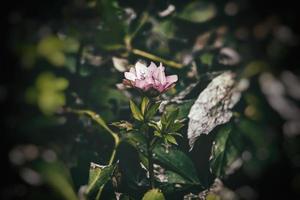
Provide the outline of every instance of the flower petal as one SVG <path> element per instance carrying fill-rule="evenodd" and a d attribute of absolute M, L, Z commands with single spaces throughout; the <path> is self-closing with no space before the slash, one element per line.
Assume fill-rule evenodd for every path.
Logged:
<path fill-rule="evenodd" d="M 155 71 L 156 71 L 157 67 L 155 64 L 156 63 L 151 62 L 151 63 L 148 68 L 148 76 L 152 76 Z"/>
<path fill-rule="evenodd" d="M 125 78 L 129 80 L 134 81 L 136 80 L 136 75 L 130 72 L 125 72 L 124 74 Z"/>
<path fill-rule="evenodd" d="M 146 65 L 140 61 L 138 61 L 135 65 L 136 75 L 138 79 L 144 79 L 148 71 L 148 69 Z"/>
<path fill-rule="evenodd" d="M 178 76 L 176 75 L 171 75 L 166 77 L 166 81 L 169 83 L 174 83 L 178 81 Z"/>
<path fill-rule="evenodd" d="M 148 88 L 150 85 L 144 80 L 140 80 L 138 78 L 135 82 L 135 87 L 139 88 L 143 90 L 147 90 L 145 89 Z"/>
<path fill-rule="evenodd" d="M 163 67 L 161 63 L 160 62 L 160 66 L 157 68 L 156 69 L 153 73 L 153 77 L 156 81 L 154 82 L 158 82 L 157 81 L 161 84 L 164 85 L 166 82 L 165 71 L 164 73 L 165 68 Z M 156 84 L 157 86 L 157 83 Z"/>

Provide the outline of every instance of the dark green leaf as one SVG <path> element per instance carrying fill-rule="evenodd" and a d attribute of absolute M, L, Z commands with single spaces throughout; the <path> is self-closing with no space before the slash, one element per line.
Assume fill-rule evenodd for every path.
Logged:
<path fill-rule="evenodd" d="M 165 129 L 168 130 L 169 130 L 170 126 L 171 128 L 172 126 L 175 122 L 175 121 L 177 118 L 179 113 L 179 109 L 175 109 L 174 111 L 168 113 L 167 116 L 167 122 L 165 126 Z"/>
<path fill-rule="evenodd" d="M 241 146 L 241 139 L 239 133 L 235 132 L 233 132 L 232 126 L 231 124 L 227 124 L 219 130 L 215 139 L 212 149 L 211 157 L 210 162 L 210 166 L 213 174 L 214 174 L 219 177 L 223 177 L 226 173 L 226 171 L 230 166 L 238 157 L 240 153 L 242 147 Z"/>
<path fill-rule="evenodd" d="M 160 102 L 158 102 L 154 103 L 153 105 L 151 105 L 146 114 L 145 118 L 147 119 L 151 119 L 156 113 L 157 112 L 160 105 Z"/>
<path fill-rule="evenodd" d="M 153 151 L 155 156 L 154 157 L 155 160 L 160 163 L 164 166 L 173 171 L 177 173 L 189 181 L 195 184 L 200 184 L 195 167 L 193 163 L 187 155 L 186 155 L 181 151 L 171 148 L 167 149 L 161 146 L 162 145 L 157 145 L 154 149 Z"/>
<path fill-rule="evenodd" d="M 195 167 L 193 163 L 188 156 L 181 151 L 177 150 L 173 148 L 165 149 L 161 144 L 157 144 L 153 149 L 154 157 L 155 162 L 157 162 L 167 169 L 171 170 L 176 173 L 180 175 L 182 177 L 188 182 L 195 185 L 200 185 L 200 181 L 199 181 Z M 139 151 L 140 157 L 145 166 L 147 166 L 146 149 L 146 138 L 141 134 L 135 134 L 131 133 L 127 135 L 126 141 L 132 145 Z"/>
<path fill-rule="evenodd" d="M 172 125 L 169 129 L 170 132 L 175 132 L 180 130 L 184 125 L 183 123 L 176 121 L 178 122 L 176 122 L 173 124 Z"/>
<path fill-rule="evenodd" d="M 176 118 L 180 119 L 187 118 L 188 115 L 191 107 L 194 103 L 196 101 L 192 100 L 188 100 L 183 103 L 179 104 L 171 104 L 166 106 L 166 111 L 169 112 L 167 111 L 172 111 L 176 109 L 179 109 L 178 117 Z"/>

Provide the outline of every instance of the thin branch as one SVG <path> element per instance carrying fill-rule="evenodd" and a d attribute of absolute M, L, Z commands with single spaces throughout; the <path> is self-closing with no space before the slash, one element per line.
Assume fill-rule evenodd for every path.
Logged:
<path fill-rule="evenodd" d="M 167 60 L 165 59 L 150 53 L 146 52 L 145 51 L 133 48 L 133 49 L 130 50 L 133 54 L 141 56 L 149 59 L 154 61 L 161 62 L 171 67 L 178 68 L 178 69 L 183 67 L 183 64 L 179 63 L 169 60 Z"/>

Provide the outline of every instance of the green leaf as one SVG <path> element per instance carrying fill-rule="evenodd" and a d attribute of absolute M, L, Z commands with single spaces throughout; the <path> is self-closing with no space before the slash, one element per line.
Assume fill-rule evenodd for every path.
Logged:
<path fill-rule="evenodd" d="M 149 98 L 147 97 L 143 97 L 141 105 L 141 110 L 143 117 L 145 114 L 145 112 L 149 103 Z"/>
<path fill-rule="evenodd" d="M 183 126 L 184 128 L 184 123 L 179 122 L 175 122 L 169 129 L 170 132 L 174 132 L 179 131 Z"/>
<path fill-rule="evenodd" d="M 183 177 L 185 180 L 191 184 L 197 185 L 201 185 L 198 176 L 196 169 L 192 161 L 186 154 L 181 151 L 174 148 L 169 148 L 167 149 L 160 144 L 156 144 L 153 150 L 154 155 L 153 157 L 156 162 L 160 164 L 167 169 L 171 170 L 176 173 Z M 127 133 L 126 136 L 126 141 L 137 149 L 139 153 L 141 160 L 143 160 L 143 164 L 147 167 L 146 148 L 146 138 L 142 134 L 136 133 Z"/>
<path fill-rule="evenodd" d="M 133 116 L 136 120 L 141 121 L 143 120 L 143 118 L 142 114 L 140 110 L 132 100 L 130 100 L 130 108 Z"/>
<path fill-rule="evenodd" d="M 89 175 L 88 184 L 89 185 L 93 182 L 100 173 L 102 168 L 103 168 L 103 166 L 97 165 L 98 164 L 91 162 L 93 163 L 90 163 Z"/>
<path fill-rule="evenodd" d="M 146 193 L 145 194 L 142 199 L 143 200 L 165 200 L 165 198 L 162 192 L 158 189 L 152 189 L 150 190 Z"/>
<path fill-rule="evenodd" d="M 174 136 L 170 135 L 166 135 L 165 138 L 169 143 L 173 144 L 178 145 L 176 140 Z"/>
<path fill-rule="evenodd" d="M 69 84 L 68 80 L 62 77 L 57 77 L 51 72 L 43 72 L 38 75 L 38 76 L 35 83 L 35 87 L 30 87 L 26 92 L 25 96 L 28 103 L 36 103 L 39 108 L 43 113 L 44 114 L 48 116 L 54 114 L 57 110 L 59 108 L 64 105 L 65 105 L 66 99 L 64 92 L 68 86 Z"/>
<path fill-rule="evenodd" d="M 187 155 L 181 151 L 177 150 L 173 148 L 165 149 L 161 144 L 157 144 L 153 150 L 155 163 L 158 163 L 167 169 L 172 171 L 176 173 L 186 180 L 190 185 L 201 185 L 198 177 L 196 169 L 193 163 Z M 143 135 L 136 133 L 131 133 L 126 135 L 126 141 L 137 149 L 139 153 L 140 158 L 145 166 L 148 166 L 147 163 L 148 162 L 146 156 L 147 156 L 146 152 L 146 139 Z"/>
<path fill-rule="evenodd" d="M 196 185 L 200 185 L 200 182 L 198 178 L 197 172 L 193 163 L 187 155 L 181 151 L 171 148 L 167 149 L 163 147 L 159 144 L 153 149 L 154 157 L 155 160 L 160 163 L 164 166 L 173 171 L 177 173 L 186 179 L 190 182 Z"/>
<path fill-rule="evenodd" d="M 147 119 L 151 119 L 156 113 L 157 112 L 161 102 L 157 102 L 152 105 L 150 107 L 146 113 L 146 114 L 145 118 Z"/>
<path fill-rule="evenodd" d="M 115 169 L 116 165 L 117 164 L 103 166 L 95 164 L 96 163 L 91 163 L 90 170 L 89 179 L 88 183 L 89 183 L 87 188 L 86 191 L 87 196 L 91 197 L 95 195 L 96 195 L 97 192 L 103 188 L 106 183 L 110 180 L 113 173 Z"/>
<path fill-rule="evenodd" d="M 239 134 L 239 133 L 233 131 L 232 124 L 227 124 L 219 130 L 215 139 L 212 149 L 211 157 L 210 162 L 210 167 L 213 174 L 214 174 L 218 177 L 222 177 L 226 175 L 226 171 L 230 166 L 238 157 L 242 148 L 242 139 Z"/>
<path fill-rule="evenodd" d="M 179 104 L 173 104 L 167 105 L 165 109 L 166 111 L 167 112 L 172 111 L 176 109 L 179 109 L 179 113 L 177 118 L 181 119 L 186 118 L 187 118 L 188 115 L 191 107 L 194 103 L 196 101 L 192 100 L 187 100 L 183 103 Z"/>
<path fill-rule="evenodd" d="M 174 111 L 168 113 L 166 126 L 165 127 L 167 131 L 169 131 L 171 127 L 172 127 L 175 122 L 175 121 L 177 118 L 179 113 L 179 109 L 175 109 Z"/>
<path fill-rule="evenodd" d="M 164 193 L 165 194 L 172 194 L 177 191 L 183 191 L 194 185 L 194 183 L 190 182 L 189 181 L 178 174 L 174 172 L 169 170 L 165 170 L 164 172 L 164 176 L 166 176 L 168 181 L 159 183 L 158 186 Z"/>
<path fill-rule="evenodd" d="M 216 7 L 211 3 L 200 1 L 202 2 L 194 1 L 186 6 L 178 15 L 177 17 L 181 19 L 189 21 L 195 23 L 202 23 L 214 18 L 217 12 Z"/>

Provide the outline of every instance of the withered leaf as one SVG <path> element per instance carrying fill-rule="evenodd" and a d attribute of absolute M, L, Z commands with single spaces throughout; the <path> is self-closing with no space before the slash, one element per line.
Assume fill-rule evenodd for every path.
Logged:
<path fill-rule="evenodd" d="M 197 138 L 202 134 L 208 134 L 217 126 L 224 123 L 228 122 L 231 118 L 233 114 L 231 110 L 234 106 L 239 100 L 241 95 L 241 91 L 245 89 L 240 86 L 242 84 L 237 84 L 235 80 L 235 73 L 230 71 L 226 71 L 212 80 L 206 88 L 202 91 L 193 105 L 190 110 L 188 117 L 189 117 L 188 134 L 189 143 L 191 148 L 192 149 Z"/>

